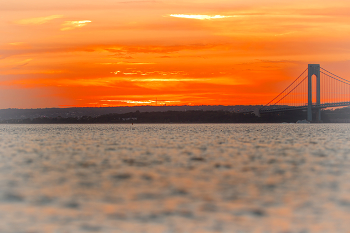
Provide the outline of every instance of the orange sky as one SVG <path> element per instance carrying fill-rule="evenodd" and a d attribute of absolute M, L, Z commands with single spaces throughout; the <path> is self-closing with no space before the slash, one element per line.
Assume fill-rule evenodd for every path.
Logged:
<path fill-rule="evenodd" d="M 93 0 L 30 0 L 3 0 L 0 7 L 0 108 L 33 108 L 75 106 L 99 106 L 154 105 L 157 98 L 158 104 L 177 105 L 215 105 L 264 104 L 268 102 L 306 69 L 308 63 L 316 63 L 344 78 L 350 79 L 350 4 L 348 0 L 317 1 L 237 0 L 171 0 L 165 1 Z"/>

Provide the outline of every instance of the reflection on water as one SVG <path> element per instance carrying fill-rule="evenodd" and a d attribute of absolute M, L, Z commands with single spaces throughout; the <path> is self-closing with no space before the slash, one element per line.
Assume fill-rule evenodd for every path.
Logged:
<path fill-rule="evenodd" d="M 0 232 L 40 233 L 121 232 L 262 232 L 350 232 L 350 124 L 198 124 L 108 125 L 0 125 Z"/>

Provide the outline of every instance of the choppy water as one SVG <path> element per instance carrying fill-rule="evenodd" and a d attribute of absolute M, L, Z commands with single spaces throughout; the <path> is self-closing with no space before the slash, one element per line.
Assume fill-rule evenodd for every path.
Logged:
<path fill-rule="evenodd" d="M 150 232 L 154 233 L 189 232 L 249 232 L 264 233 L 273 232 L 288 233 L 333 232 L 350 233 L 350 124 L 198 124 L 108 125 L 0 125 L 0 233 L 52 233 L 109 232 Z"/>

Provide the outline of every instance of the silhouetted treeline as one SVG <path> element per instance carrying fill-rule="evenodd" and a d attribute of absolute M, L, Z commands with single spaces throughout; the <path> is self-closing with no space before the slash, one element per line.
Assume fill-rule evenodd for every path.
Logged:
<path fill-rule="evenodd" d="M 262 107 L 261 105 L 248 105 L 250 106 L 242 105 L 227 106 L 217 105 L 204 105 L 192 106 L 185 105 L 181 106 L 150 106 L 108 107 L 81 107 L 59 108 L 52 108 L 30 109 L 0 109 L 0 121 L 4 120 L 13 119 L 21 119 L 30 118 L 30 119 L 42 117 L 57 118 L 55 117 L 61 116 L 66 118 L 71 117 L 75 118 L 75 117 L 79 118 L 84 116 L 88 116 L 95 117 L 107 114 L 121 114 L 139 111 L 142 112 L 155 112 L 178 111 L 233 111 L 231 112 L 253 111 Z"/>
<path fill-rule="evenodd" d="M 133 112 L 121 114 L 109 114 L 103 115 L 96 117 L 87 116 L 79 117 L 71 117 L 65 118 L 61 117 L 49 118 L 45 117 L 30 119 L 21 119 L 5 120 L 1 123 L 50 123 L 48 124 L 57 123 L 132 123 L 130 122 L 137 123 L 227 123 L 250 122 L 257 122 L 258 118 L 252 113 L 237 113 L 226 111 L 178 111 L 156 112 Z"/>
<path fill-rule="evenodd" d="M 20 119 L 4 120 L 0 123 L 40 124 L 56 124 L 73 123 L 77 124 L 82 123 L 273 123 L 290 122 L 295 123 L 296 121 L 306 119 L 306 111 L 293 111 L 263 114 L 260 118 L 253 113 L 241 113 L 226 111 L 178 111 L 156 112 L 138 112 L 140 111 L 120 114 L 108 114 L 95 117 L 90 116 L 76 117 L 42 117 L 31 119 Z M 338 122 L 333 119 L 350 119 L 350 108 L 344 108 L 342 109 L 337 109 L 333 111 L 322 111 L 322 118 L 323 122 Z"/>
<path fill-rule="evenodd" d="M 261 116 L 260 122 L 263 123 L 279 123 L 283 122 L 294 123 L 299 120 L 302 120 L 307 119 L 307 111 L 305 110 L 296 110 L 294 111 L 279 112 L 273 113 L 268 113 Z M 340 108 L 332 110 L 321 110 L 321 122 L 326 123 L 350 123 L 350 108 L 348 107 L 343 107 L 345 108 Z M 313 115 L 313 121 L 316 121 L 316 112 L 314 112 Z"/>
<path fill-rule="evenodd" d="M 336 122 L 343 123 L 350 123 L 350 107 L 346 107 L 344 108 L 340 108 L 333 110 L 325 110 L 321 112 L 323 122 L 327 122 L 338 123 Z"/>

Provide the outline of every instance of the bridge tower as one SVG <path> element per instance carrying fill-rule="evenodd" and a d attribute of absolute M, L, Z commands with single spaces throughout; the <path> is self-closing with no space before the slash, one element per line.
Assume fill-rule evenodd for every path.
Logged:
<path fill-rule="evenodd" d="M 312 76 L 315 75 L 316 77 L 316 105 L 320 106 L 320 65 L 318 64 L 308 64 L 308 101 L 307 116 L 307 120 L 311 122 L 312 120 Z M 320 108 L 316 108 L 316 121 L 320 121 L 321 119 L 321 110 Z"/>

